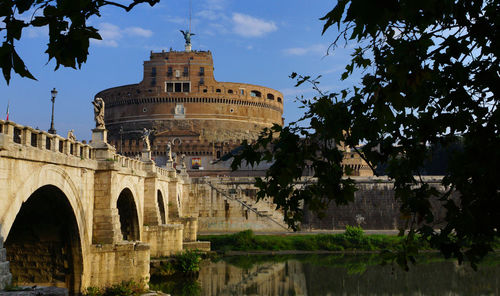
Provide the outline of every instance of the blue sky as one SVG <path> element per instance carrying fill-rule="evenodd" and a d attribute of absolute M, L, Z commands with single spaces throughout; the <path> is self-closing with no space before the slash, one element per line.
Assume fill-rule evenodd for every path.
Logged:
<path fill-rule="evenodd" d="M 142 81 L 142 63 L 149 58 L 149 52 L 172 49 L 183 50 L 184 40 L 179 30 L 188 28 L 189 4 L 188 0 L 163 0 L 153 7 L 144 4 L 127 13 L 118 8 L 110 7 L 103 10 L 101 17 L 90 18 L 90 23 L 99 29 L 104 40 L 92 42 L 87 63 L 79 70 L 64 68 L 54 71 L 55 62 L 47 62 L 48 57 L 44 53 L 48 39 L 47 28 L 29 29 L 23 32 L 23 37 L 16 47 L 31 72 L 39 81 L 34 81 L 14 75 L 9 86 L 1 79 L 0 118 L 4 119 L 8 100 L 10 100 L 10 119 L 18 123 L 48 130 L 50 121 L 50 90 L 55 87 L 58 91 L 55 108 L 55 127 L 59 135 L 65 136 L 69 129 L 74 129 L 78 140 L 89 140 L 94 125 L 91 101 L 96 93 L 107 88 Z M 326 56 L 327 48 L 337 35 L 334 27 L 321 36 L 323 22 L 318 19 L 334 7 L 335 2 L 324 0 L 253 1 L 227 0 L 192 0 L 192 32 L 196 34 L 192 39 L 193 49 L 211 51 L 214 57 L 215 77 L 218 81 L 243 82 L 267 86 L 283 92 L 285 100 L 285 122 L 296 120 L 302 112 L 294 101 L 296 96 L 310 97 L 315 94 L 308 85 L 295 89 L 294 82 L 288 76 L 293 72 L 306 75 L 322 75 L 321 82 L 322 90 L 337 91 L 347 84 L 339 79 L 342 72 L 349 59 L 349 49 L 338 48 Z"/>

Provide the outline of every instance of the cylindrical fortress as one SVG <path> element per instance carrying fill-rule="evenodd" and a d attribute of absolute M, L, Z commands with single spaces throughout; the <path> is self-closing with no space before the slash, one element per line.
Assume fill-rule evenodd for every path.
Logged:
<path fill-rule="evenodd" d="M 115 87 L 100 92 L 95 96 L 105 99 L 105 119 L 106 127 L 109 131 L 109 140 L 116 148 L 118 152 L 128 156 L 138 155 L 143 149 L 141 139 L 143 128 L 152 129 L 151 144 L 152 156 L 158 165 L 164 165 L 166 161 L 167 143 L 172 142 L 172 152 L 178 155 L 186 154 L 187 169 L 199 169 L 211 170 L 224 169 L 218 164 L 212 164 L 213 161 L 238 146 L 241 141 L 256 139 L 261 130 L 274 124 L 283 125 L 283 94 L 273 89 L 244 83 L 216 82 L 213 72 L 214 68 L 211 51 L 164 51 L 157 53 L 151 52 L 150 60 L 144 62 L 144 77 L 141 83 Z"/>

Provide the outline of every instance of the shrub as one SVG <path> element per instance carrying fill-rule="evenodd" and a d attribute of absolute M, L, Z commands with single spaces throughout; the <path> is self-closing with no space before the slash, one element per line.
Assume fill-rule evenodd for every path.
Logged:
<path fill-rule="evenodd" d="M 199 252 L 196 250 L 188 250 L 174 257 L 178 260 L 176 260 L 175 265 L 175 269 L 180 272 L 185 273 L 194 273 L 199 271 L 200 269 L 201 256 Z"/>

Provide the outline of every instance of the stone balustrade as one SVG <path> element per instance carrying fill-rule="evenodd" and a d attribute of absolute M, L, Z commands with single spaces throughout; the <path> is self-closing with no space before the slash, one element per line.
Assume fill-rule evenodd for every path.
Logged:
<path fill-rule="evenodd" d="M 0 150 L 5 150 L 11 144 L 37 148 L 43 150 L 70 155 L 84 159 L 93 159 L 92 150 L 91 146 L 81 142 L 66 138 L 37 129 L 28 126 L 24 126 L 11 121 L 0 120 Z"/>

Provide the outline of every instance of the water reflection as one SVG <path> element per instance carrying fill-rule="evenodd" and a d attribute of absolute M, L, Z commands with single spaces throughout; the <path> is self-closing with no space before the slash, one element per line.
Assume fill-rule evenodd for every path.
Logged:
<path fill-rule="evenodd" d="M 500 295 L 500 256 L 492 256 L 479 266 L 479 270 L 475 273 L 468 265 L 459 265 L 452 261 L 444 261 L 436 256 L 421 258 L 418 265 L 412 267 L 410 272 L 404 272 L 396 266 L 379 266 L 377 255 L 318 255 L 296 256 L 237 256 L 224 258 L 216 262 L 204 262 L 197 279 L 163 280 L 152 284 L 152 288 L 160 288 L 173 296 L 184 295 L 204 295 L 211 296 L 234 295 L 372 295 Z"/>

